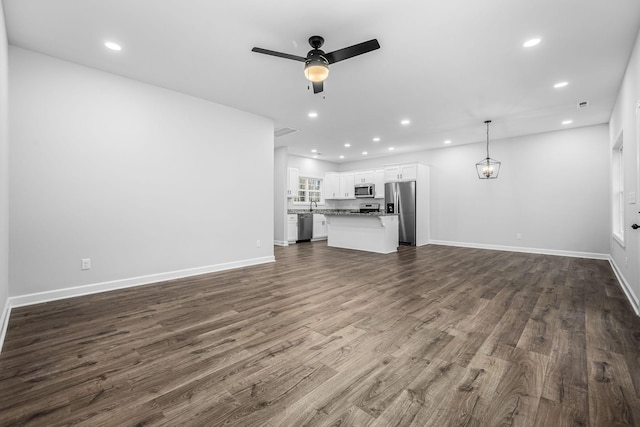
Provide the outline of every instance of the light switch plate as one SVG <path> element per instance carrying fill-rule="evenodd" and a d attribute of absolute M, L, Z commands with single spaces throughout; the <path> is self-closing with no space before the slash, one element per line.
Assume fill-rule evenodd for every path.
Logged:
<path fill-rule="evenodd" d="M 634 192 L 629 192 L 628 195 L 628 203 L 631 204 L 635 204 L 636 202 L 636 193 Z"/>

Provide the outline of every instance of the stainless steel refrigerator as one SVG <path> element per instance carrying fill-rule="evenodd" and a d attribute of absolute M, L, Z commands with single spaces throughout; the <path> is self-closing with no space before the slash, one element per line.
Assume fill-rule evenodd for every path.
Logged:
<path fill-rule="evenodd" d="M 385 184 L 385 204 L 387 213 L 397 213 L 399 216 L 399 244 L 416 246 L 416 181 L 409 181 L 407 182 L 394 182 Z"/>

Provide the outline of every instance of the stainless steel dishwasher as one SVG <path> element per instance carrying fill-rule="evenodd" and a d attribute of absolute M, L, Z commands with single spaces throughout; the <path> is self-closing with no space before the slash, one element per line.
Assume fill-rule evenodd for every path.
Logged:
<path fill-rule="evenodd" d="M 313 213 L 298 213 L 298 233 L 297 242 L 306 241 L 310 241 L 312 237 L 313 227 Z"/>

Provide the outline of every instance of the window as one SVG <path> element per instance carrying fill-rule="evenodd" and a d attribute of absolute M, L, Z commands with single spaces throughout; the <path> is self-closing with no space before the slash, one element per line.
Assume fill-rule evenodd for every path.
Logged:
<path fill-rule="evenodd" d="M 312 203 L 310 202 L 322 203 L 322 179 L 317 178 L 303 177 L 299 177 L 298 188 L 298 192 L 296 196 L 294 196 L 294 203 Z"/>
<path fill-rule="evenodd" d="M 625 206 L 624 201 L 624 162 L 622 137 L 622 133 L 612 148 L 612 232 L 613 236 L 619 243 L 624 245 L 624 210 Z"/>

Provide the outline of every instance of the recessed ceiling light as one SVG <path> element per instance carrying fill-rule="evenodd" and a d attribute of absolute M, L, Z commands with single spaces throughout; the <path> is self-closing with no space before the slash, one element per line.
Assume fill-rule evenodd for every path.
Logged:
<path fill-rule="evenodd" d="M 388 149 L 389 151 L 393 151 L 394 149 L 394 147 L 389 147 Z"/>
<path fill-rule="evenodd" d="M 348 148 L 349 147 L 352 145 L 349 143 L 345 143 L 344 146 Z"/>
<path fill-rule="evenodd" d="M 378 142 L 380 141 L 380 137 L 374 137 L 373 140 L 374 142 Z"/>
<path fill-rule="evenodd" d="M 367 151 L 363 151 L 362 153 L 363 155 L 367 155 L 369 153 Z"/>
<path fill-rule="evenodd" d="M 569 83 L 566 81 L 562 81 L 564 82 L 555 83 L 553 87 L 557 89 L 560 88 L 566 87 Z"/>
<path fill-rule="evenodd" d="M 411 123 L 412 122 L 408 119 L 403 119 L 401 122 L 402 125 L 407 125 Z"/>
<path fill-rule="evenodd" d="M 533 47 L 537 45 L 541 42 L 541 38 L 534 38 L 529 40 L 528 40 L 523 43 L 523 47 L 529 48 L 527 47 Z"/>
<path fill-rule="evenodd" d="M 119 44 L 112 42 L 107 41 L 107 42 L 104 43 L 105 47 L 106 47 L 111 50 L 116 51 L 121 51 L 122 49 L 122 48 Z"/>
<path fill-rule="evenodd" d="M 453 141 L 449 140 L 446 140 L 445 139 L 444 144 L 449 144 Z"/>
<path fill-rule="evenodd" d="M 565 120 L 563 121 L 562 122 L 563 125 L 568 125 L 573 123 L 573 120 Z"/>
<path fill-rule="evenodd" d="M 318 113 L 316 112 L 310 112 L 309 114 L 308 112 L 308 117 L 313 118 L 314 118 L 318 117 Z"/>
<path fill-rule="evenodd" d="M 340 159 L 344 159 L 346 157 L 344 155 L 340 155 L 339 157 Z"/>
<path fill-rule="evenodd" d="M 312 149 L 311 152 L 313 153 L 317 153 L 317 149 Z"/>

